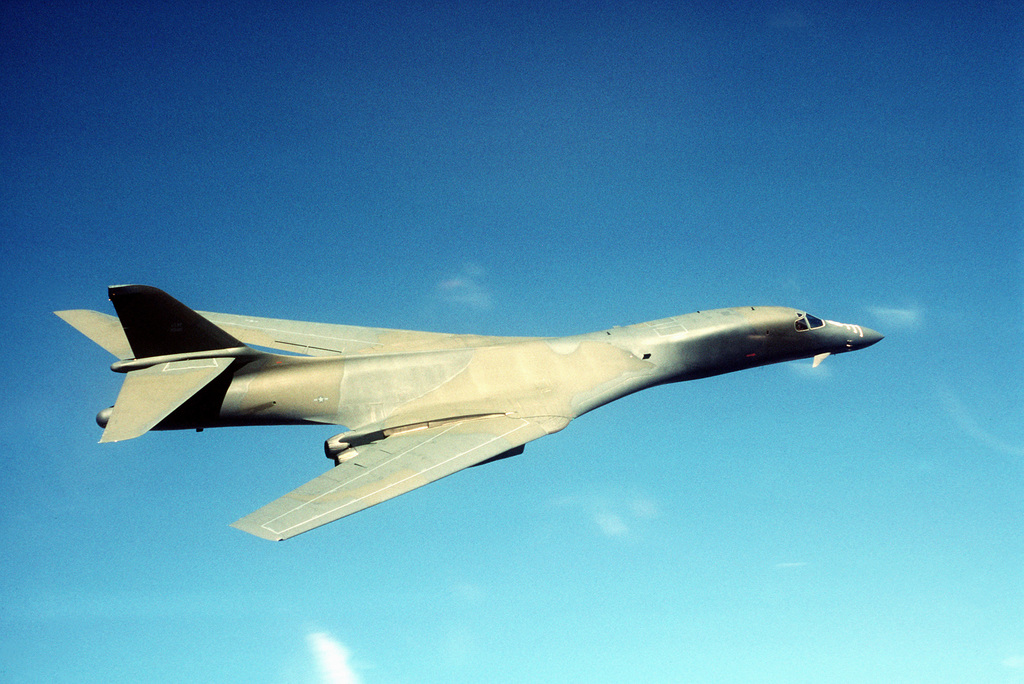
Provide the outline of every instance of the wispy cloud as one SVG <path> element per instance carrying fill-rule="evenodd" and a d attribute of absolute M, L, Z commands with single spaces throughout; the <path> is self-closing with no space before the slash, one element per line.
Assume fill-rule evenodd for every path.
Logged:
<path fill-rule="evenodd" d="M 610 537 L 623 537 L 629 535 L 640 522 L 657 518 L 660 514 L 656 503 L 650 499 L 642 497 L 571 496 L 558 500 L 556 504 L 563 507 L 579 510 L 585 514 L 603 536 Z"/>
<path fill-rule="evenodd" d="M 360 684 L 360 679 L 349 662 L 350 652 L 344 645 L 327 633 L 323 632 L 312 632 L 307 637 L 307 642 L 318 666 L 323 684 Z"/>
<path fill-rule="evenodd" d="M 811 380 L 820 381 L 832 377 L 831 366 L 831 356 L 815 368 L 812 359 L 802 359 L 790 362 L 785 364 L 793 373 Z"/>
<path fill-rule="evenodd" d="M 809 564 L 806 562 L 781 562 L 773 565 L 773 569 L 780 570 L 787 570 L 805 567 Z"/>
<path fill-rule="evenodd" d="M 438 284 L 436 290 L 441 299 L 447 302 L 466 306 L 479 310 L 491 309 L 493 303 L 493 299 L 489 289 L 485 286 L 485 278 L 486 274 L 483 268 L 473 263 L 466 263 L 460 273 L 444 279 Z"/>
<path fill-rule="evenodd" d="M 947 388 L 941 387 L 936 390 L 939 401 L 961 431 L 983 444 L 996 451 L 1016 457 L 1024 457 L 1024 445 L 1012 443 L 996 435 L 981 425 L 961 399 Z"/>
<path fill-rule="evenodd" d="M 629 527 L 622 518 L 618 514 L 606 511 L 599 511 L 593 514 L 594 521 L 605 536 L 613 537 L 623 535 L 629 533 Z"/>
<path fill-rule="evenodd" d="M 902 308 L 879 306 L 868 307 L 868 311 L 878 322 L 880 327 L 891 329 L 911 330 L 919 328 L 923 323 L 924 313 L 920 307 L 908 307 Z"/>
<path fill-rule="evenodd" d="M 1005 658 L 1002 663 L 1005 667 L 1016 670 L 1024 670 L 1024 656 L 1016 655 Z"/>
<path fill-rule="evenodd" d="M 457 598 L 467 603 L 478 603 L 485 599 L 487 594 L 485 590 L 478 584 L 466 582 L 460 582 L 453 585 L 451 590 L 453 595 Z"/>

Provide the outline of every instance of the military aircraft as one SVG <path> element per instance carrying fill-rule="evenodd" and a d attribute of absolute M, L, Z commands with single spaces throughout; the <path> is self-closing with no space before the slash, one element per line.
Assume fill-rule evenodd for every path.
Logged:
<path fill-rule="evenodd" d="M 126 440 L 156 430 L 283 424 L 346 425 L 349 429 L 326 440 L 324 449 L 334 468 L 232 524 L 235 528 L 275 541 L 289 538 L 462 470 L 522 453 L 526 443 L 564 429 L 571 420 L 612 401 L 645 388 L 809 357 L 815 367 L 828 355 L 866 348 L 883 338 L 870 328 L 824 320 L 795 309 L 769 306 L 716 309 L 568 337 L 494 337 L 356 327 L 194 311 L 161 290 L 143 285 L 121 285 L 108 288 L 117 317 L 90 310 L 61 310 L 55 314 L 118 358 L 110 369 L 126 376 L 114 406 L 98 413 L 103 442 Z"/>

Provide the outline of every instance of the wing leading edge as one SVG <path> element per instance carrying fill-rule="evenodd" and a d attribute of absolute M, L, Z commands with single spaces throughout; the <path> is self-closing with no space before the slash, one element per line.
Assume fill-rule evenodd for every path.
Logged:
<path fill-rule="evenodd" d="M 378 442 L 357 448 L 358 455 L 232 524 L 236 528 L 266 539 L 283 540 L 354 513 L 447 476 L 465 468 L 485 462 L 520 448 L 528 442 L 561 429 L 569 422 L 566 418 L 527 419 L 497 416 L 454 423 L 394 435 Z"/>

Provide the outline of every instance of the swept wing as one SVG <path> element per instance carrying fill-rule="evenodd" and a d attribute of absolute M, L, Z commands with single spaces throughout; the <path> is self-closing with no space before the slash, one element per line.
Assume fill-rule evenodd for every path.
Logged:
<path fill-rule="evenodd" d="M 286 320 L 207 312 L 198 312 L 203 316 L 239 340 L 250 345 L 315 356 L 347 354 L 374 354 L 410 351 L 452 349 L 493 345 L 531 339 L 520 337 L 494 337 L 388 329 Z"/>
<path fill-rule="evenodd" d="M 501 415 L 450 423 L 392 435 L 380 441 L 356 448 L 357 455 L 282 497 L 233 523 L 236 528 L 270 540 L 283 540 L 351 514 L 434 481 L 468 467 L 503 456 L 518 454 L 526 443 L 562 428 L 568 423 L 568 418 L 531 420 Z"/>
<path fill-rule="evenodd" d="M 375 354 L 408 351 L 452 349 L 493 345 L 531 339 L 526 337 L 503 337 L 451 334 L 318 323 L 207 312 L 197 312 L 243 343 L 271 349 L 313 356 L 348 354 Z M 56 311 L 58 316 L 119 358 L 133 358 L 133 354 L 118 318 L 101 312 L 86 310 Z"/>

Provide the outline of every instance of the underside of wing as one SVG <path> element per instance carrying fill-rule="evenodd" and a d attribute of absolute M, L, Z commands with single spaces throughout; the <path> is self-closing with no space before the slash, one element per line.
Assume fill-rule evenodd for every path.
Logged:
<path fill-rule="evenodd" d="M 410 351 L 453 349 L 504 343 L 528 338 L 493 337 L 399 330 L 263 318 L 219 313 L 199 312 L 206 318 L 245 344 L 315 356 L 346 354 L 374 354 Z"/>
<path fill-rule="evenodd" d="M 283 540 L 351 514 L 434 481 L 468 467 L 521 451 L 524 444 L 564 427 L 568 420 L 563 418 L 532 420 L 502 416 L 491 416 L 398 433 L 374 443 L 357 447 L 355 456 L 293 491 L 233 523 L 236 528 L 270 540 Z"/>

